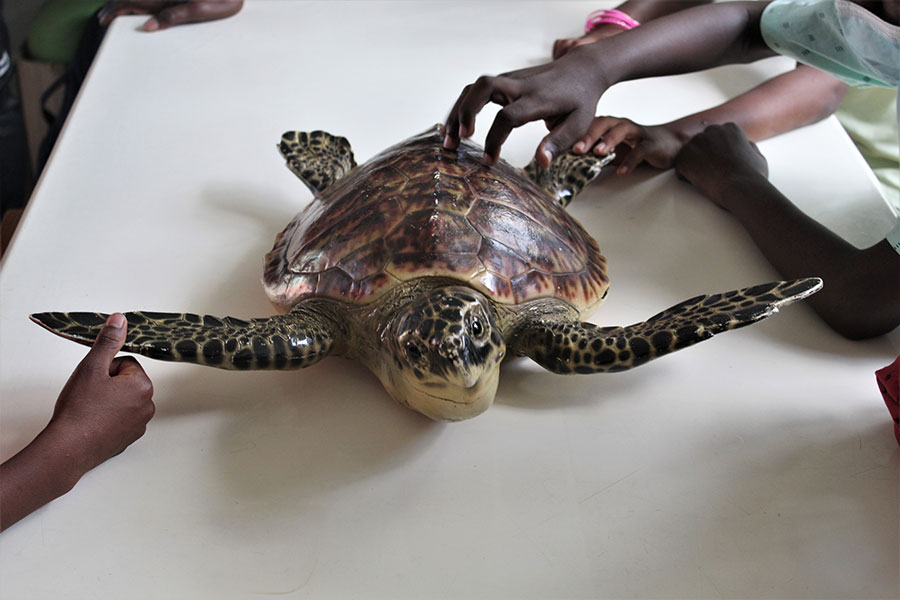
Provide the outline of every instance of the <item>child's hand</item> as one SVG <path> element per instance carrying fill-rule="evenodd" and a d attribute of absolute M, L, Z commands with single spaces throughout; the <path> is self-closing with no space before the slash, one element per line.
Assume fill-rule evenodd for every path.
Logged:
<path fill-rule="evenodd" d="M 675 157 L 684 145 L 686 140 L 674 128 L 667 125 L 643 126 L 628 119 L 604 116 L 594 118 L 587 132 L 572 148 L 575 153 L 583 154 L 593 149 L 594 153 L 600 155 L 608 154 L 614 150 L 619 158 L 617 172 L 620 176 L 630 172 L 642 162 L 646 162 L 656 168 L 665 169 L 672 168 Z"/>
<path fill-rule="evenodd" d="M 740 182 L 756 179 L 767 179 L 768 173 L 767 161 L 758 149 L 755 143 L 749 141 L 741 128 L 732 122 L 721 125 L 712 125 L 689 141 L 675 158 L 675 167 L 678 175 L 693 185 L 705 195 L 724 208 L 728 209 L 727 203 L 729 196 L 725 185 L 740 185 Z"/>
<path fill-rule="evenodd" d="M 554 43 L 552 53 L 553 59 L 558 59 L 574 48 L 581 45 L 592 43 L 601 39 L 607 38 L 626 30 L 622 27 L 611 23 L 601 23 L 593 28 L 589 33 L 577 38 L 558 39 Z"/>
<path fill-rule="evenodd" d="M 77 367 L 60 394 L 48 429 L 63 439 L 68 450 L 81 458 L 84 473 L 121 452 L 144 434 L 147 422 L 152 418 L 155 408 L 152 400 L 153 388 L 150 380 L 138 362 L 132 357 L 114 358 L 125 341 L 127 324 L 124 316 L 118 313 L 110 316 L 98 335 L 93 347 Z"/>
<path fill-rule="evenodd" d="M 0 465 L 0 531 L 5 529 L 40 507 L 71 490 L 85 473 L 120 452 L 143 435 L 147 423 L 153 415 L 152 384 L 138 363 L 132 357 L 114 358 L 125 341 L 127 324 L 124 315 L 116 313 L 110 316 L 98 335 L 92 349 L 76 368 L 60 395 L 50 422 L 28 446 Z"/>
<path fill-rule="evenodd" d="M 98 14 L 98 19 L 101 25 L 108 25 L 116 16 L 142 14 L 154 15 L 141 27 L 146 31 L 156 31 L 183 24 L 220 19 L 232 16 L 241 10 L 244 0 L 195 0 L 190 2 L 167 0 L 109 0 L 101 9 Z"/>
<path fill-rule="evenodd" d="M 572 51 L 557 61 L 492 77 L 484 76 L 464 88 L 449 114 L 445 126 L 444 147 L 455 150 L 461 138 L 471 137 L 475 130 L 475 116 L 489 101 L 504 106 L 498 113 L 487 135 L 485 145 L 485 160 L 491 165 L 498 160 L 501 147 L 513 129 L 532 121 L 544 120 L 551 132 L 539 143 L 535 157 L 539 166 L 547 168 L 554 156 L 566 151 L 586 131 L 592 120 L 597 102 L 607 87 L 601 70 L 585 50 L 589 45 Z"/>

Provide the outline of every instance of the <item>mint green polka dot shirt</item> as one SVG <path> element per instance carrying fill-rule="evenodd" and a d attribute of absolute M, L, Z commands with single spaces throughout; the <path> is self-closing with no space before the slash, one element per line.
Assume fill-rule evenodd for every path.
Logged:
<path fill-rule="evenodd" d="M 825 71 L 848 84 L 857 87 L 877 86 L 898 89 L 900 85 L 900 27 L 886 23 L 867 10 L 847 0 L 774 0 L 765 8 L 760 21 L 761 34 L 766 44 L 776 52 Z M 900 254 L 900 217 L 897 224 L 887 235 L 888 242 Z M 898 95 L 897 107 L 898 121 L 900 126 L 900 95 Z"/>
<path fill-rule="evenodd" d="M 760 27 L 763 38 L 768 46 L 777 52 L 826 71 L 845 82 L 856 87 L 878 86 L 896 88 L 900 85 L 900 28 L 886 23 L 865 9 L 847 0 L 775 0 L 766 7 L 761 18 Z"/>

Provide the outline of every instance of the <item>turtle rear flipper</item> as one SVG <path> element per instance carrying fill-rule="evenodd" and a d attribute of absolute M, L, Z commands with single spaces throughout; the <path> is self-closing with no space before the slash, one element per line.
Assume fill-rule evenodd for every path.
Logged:
<path fill-rule="evenodd" d="M 334 328 L 319 315 L 310 311 L 298 309 L 288 314 L 248 320 L 184 313 L 132 312 L 124 313 L 129 325 L 123 350 L 159 360 L 186 362 L 230 370 L 252 370 L 269 369 L 282 370 L 304 368 L 317 362 L 332 351 L 335 341 Z M 93 344 L 108 315 L 100 313 L 74 312 L 49 312 L 30 315 L 31 320 L 62 337 L 89 346 Z"/>
<path fill-rule="evenodd" d="M 577 373 L 584 374 L 623 371 L 643 364 L 651 360 L 710 338 L 715 334 L 752 324 L 776 313 L 780 307 L 804 298 L 821 289 L 823 281 L 817 277 L 797 280 L 770 283 L 725 293 L 700 296 L 682 302 L 640 323 L 625 327 L 601 327 L 577 321 L 563 322 L 538 322 L 525 325 L 515 336 L 509 346 L 515 353 L 529 357 L 548 370 L 563 374 Z"/>
<path fill-rule="evenodd" d="M 615 154 L 611 153 L 604 156 L 598 156 L 590 152 L 586 154 L 576 154 L 570 151 L 556 157 L 546 169 L 539 167 L 534 159 L 522 170 L 535 183 L 549 193 L 554 200 L 562 207 L 566 207 L 577 194 L 591 181 L 599 175 L 603 167 L 615 158 Z"/>
<path fill-rule="evenodd" d="M 338 180 L 357 165 L 350 145 L 347 139 L 319 130 L 310 132 L 290 131 L 283 134 L 278 148 L 286 160 L 290 170 L 317 195 Z"/>

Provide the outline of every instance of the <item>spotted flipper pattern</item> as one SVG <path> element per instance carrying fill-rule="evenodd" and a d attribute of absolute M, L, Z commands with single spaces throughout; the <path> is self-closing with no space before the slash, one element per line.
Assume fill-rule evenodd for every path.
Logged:
<path fill-rule="evenodd" d="M 231 370 L 283 370 L 304 368 L 317 362 L 331 352 L 335 340 L 334 329 L 317 313 L 299 308 L 289 314 L 246 320 L 229 317 L 224 318 L 186 313 L 132 312 L 124 313 L 128 323 L 127 335 L 123 350 L 159 360 L 185 362 Z M 108 316 L 101 313 L 79 312 L 49 312 L 30 315 L 31 320 L 59 336 L 88 346 L 92 345 Z"/>
<path fill-rule="evenodd" d="M 601 157 L 592 153 L 584 154 L 576 154 L 572 152 L 567 152 L 554 159 L 547 169 L 539 167 L 534 159 L 523 169 L 526 175 L 540 187 L 549 193 L 560 206 L 566 207 L 577 194 L 591 181 L 599 175 L 603 167 L 613 160 L 615 156 L 613 153 Z"/>
<path fill-rule="evenodd" d="M 566 322 L 543 321 L 526 324 L 515 336 L 508 346 L 517 354 L 527 356 L 548 370 L 562 374 L 585 374 L 623 371 L 710 338 L 715 334 L 752 324 L 776 313 L 781 307 L 807 297 L 822 288 L 822 279 L 808 278 L 798 280 L 775 282 L 723 293 L 698 296 L 680 303 L 640 323 L 625 327 L 598 327 L 590 323 L 574 321 Z"/>
<path fill-rule="evenodd" d="M 286 160 L 291 171 L 307 185 L 313 193 L 318 194 L 338 180 L 357 165 L 350 144 L 346 138 L 336 136 L 319 130 L 310 132 L 290 131 L 283 134 L 278 148 Z"/>

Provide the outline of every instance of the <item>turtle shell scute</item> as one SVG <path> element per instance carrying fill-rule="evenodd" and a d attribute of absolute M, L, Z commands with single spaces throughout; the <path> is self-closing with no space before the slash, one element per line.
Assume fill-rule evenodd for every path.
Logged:
<path fill-rule="evenodd" d="M 266 259 L 263 282 L 270 299 L 285 312 L 303 298 L 326 297 L 362 304 L 373 302 L 393 286 L 420 277 L 436 276 L 452 278 L 469 285 L 500 303 L 515 304 L 542 297 L 558 297 L 582 311 L 600 302 L 608 285 L 605 262 L 593 238 L 544 191 L 536 186 L 523 172 L 502 161 L 490 167 L 483 162 L 483 149 L 466 141 L 455 151 L 444 150 L 440 134 L 433 129 L 393 147 L 354 169 L 322 192 L 290 222 L 278 236 Z"/>

